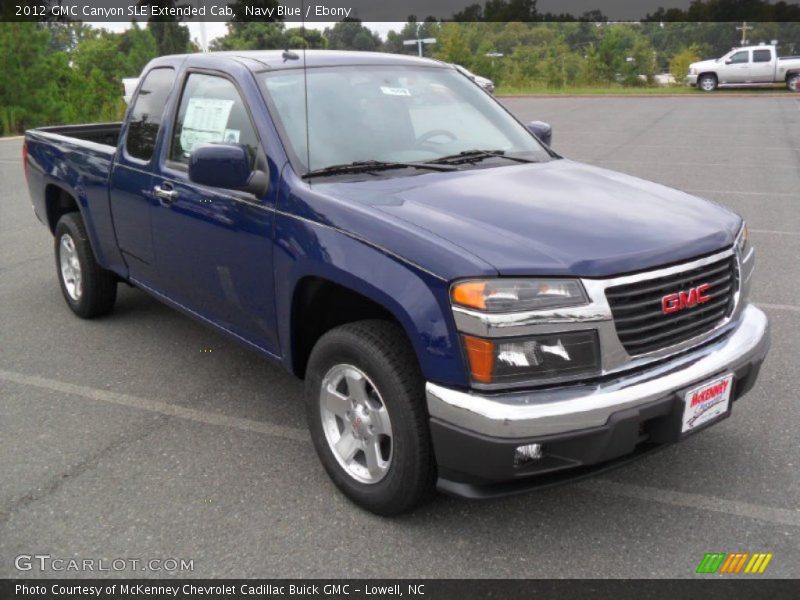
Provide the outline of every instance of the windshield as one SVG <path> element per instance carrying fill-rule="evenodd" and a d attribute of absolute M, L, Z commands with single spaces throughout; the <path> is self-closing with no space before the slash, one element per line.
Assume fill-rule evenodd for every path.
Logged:
<path fill-rule="evenodd" d="M 301 173 L 359 161 L 425 162 L 472 150 L 492 150 L 537 161 L 549 160 L 551 156 L 531 134 L 475 84 L 451 68 L 379 66 L 373 67 L 358 65 L 307 69 L 306 78 L 302 69 L 295 69 L 261 74 L 261 80 L 267 101 L 280 129 L 286 147 Z M 307 77 L 307 120 L 304 88 Z"/>

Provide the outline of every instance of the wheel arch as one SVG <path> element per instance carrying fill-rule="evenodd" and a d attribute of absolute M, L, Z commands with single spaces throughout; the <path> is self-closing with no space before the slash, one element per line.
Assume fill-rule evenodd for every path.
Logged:
<path fill-rule="evenodd" d="M 47 225 L 51 232 L 54 233 L 57 223 L 62 216 L 70 212 L 76 212 L 81 213 L 80 205 L 76 194 L 59 184 L 50 182 L 45 186 L 45 206 Z"/>
<path fill-rule="evenodd" d="M 421 370 L 426 379 L 446 384 L 467 385 L 468 381 L 449 303 L 449 284 L 442 279 L 360 240 L 355 239 L 337 230 L 304 222 L 292 221 L 300 229 L 294 232 L 291 245 L 283 243 L 280 234 L 276 242 L 276 252 L 274 261 L 276 288 L 276 310 L 282 359 L 286 367 L 299 377 L 303 377 L 308 357 L 314 342 L 332 327 L 351 321 L 377 317 L 394 321 L 400 325 L 414 350 Z M 303 249 L 310 241 L 314 248 Z M 319 316 L 322 311 L 329 316 Z"/>

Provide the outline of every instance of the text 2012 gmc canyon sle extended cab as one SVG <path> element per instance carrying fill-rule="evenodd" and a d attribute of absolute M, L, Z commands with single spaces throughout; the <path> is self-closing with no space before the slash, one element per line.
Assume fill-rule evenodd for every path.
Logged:
<path fill-rule="evenodd" d="M 461 496 L 484 497 L 528 489 L 608 467 L 717 423 L 754 383 L 769 346 L 768 319 L 746 300 L 755 257 L 742 218 L 720 206 L 653 183 L 561 158 L 549 148 L 549 128 L 538 121 L 525 126 L 452 66 L 430 60 L 382 54 L 286 51 L 162 57 L 148 64 L 123 124 L 44 128 L 27 132 L 24 162 L 36 214 L 53 232 L 58 277 L 67 304 L 81 318 L 97 317 L 113 309 L 118 281 L 125 281 L 226 333 L 305 379 L 308 423 L 319 458 L 336 485 L 358 504 L 379 514 L 395 514 L 419 504 L 435 487 Z"/>

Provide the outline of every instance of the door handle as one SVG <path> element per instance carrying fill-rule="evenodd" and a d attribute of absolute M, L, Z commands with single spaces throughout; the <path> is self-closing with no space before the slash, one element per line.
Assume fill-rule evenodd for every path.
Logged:
<path fill-rule="evenodd" d="M 178 197 L 178 192 L 172 189 L 170 185 L 166 183 L 163 187 L 156 185 L 153 189 L 154 194 L 159 200 L 161 204 L 166 205 L 170 204 L 175 201 Z"/>

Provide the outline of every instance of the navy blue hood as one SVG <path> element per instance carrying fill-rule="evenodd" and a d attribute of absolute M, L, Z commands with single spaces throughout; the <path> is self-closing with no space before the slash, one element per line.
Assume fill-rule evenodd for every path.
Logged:
<path fill-rule="evenodd" d="M 716 203 L 628 175 L 566 160 L 556 160 L 544 163 L 363 181 L 322 184 L 326 192 L 344 199 L 359 201 L 444 239 L 493 266 L 502 275 L 566 275 L 600 277 L 637 271 L 690 259 L 731 245 L 741 225 L 741 217 Z M 403 248 L 391 248 L 402 256 Z"/>

